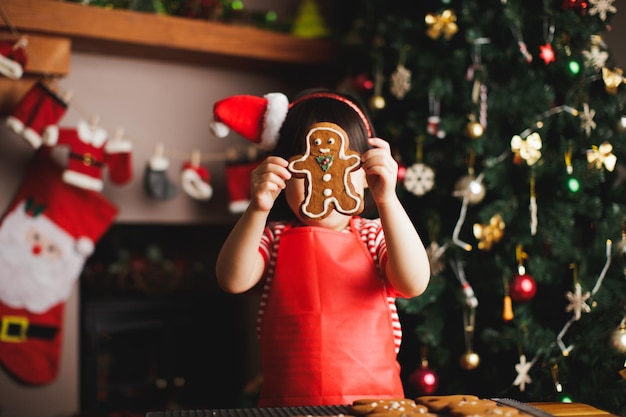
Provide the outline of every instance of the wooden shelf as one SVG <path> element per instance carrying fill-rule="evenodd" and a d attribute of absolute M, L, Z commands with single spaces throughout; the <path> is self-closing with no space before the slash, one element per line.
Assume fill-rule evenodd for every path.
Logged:
<path fill-rule="evenodd" d="M 3 0 L 0 6 L 13 26 L 21 33 L 29 33 L 67 37 L 71 39 L 73 50 L 182 61 L 203 64 L 236 63 L 241 66 L 256 62 L 264 65 L 293 64 L 301 66 L 314 65 L 327 65 L 335 62 L 338 56 L 338 47 L 330 41 L 298 38 L 285 34 L 262 30 L 257 28 L 122 10 L 113 10 L 54 0 Z M 7 26 L 3 21 L 0 27 L 7 31 Z"/>

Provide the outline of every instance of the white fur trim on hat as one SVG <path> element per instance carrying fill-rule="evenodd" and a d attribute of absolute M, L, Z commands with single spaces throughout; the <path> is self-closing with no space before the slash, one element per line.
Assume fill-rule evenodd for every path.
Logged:
<path fill-rule="evenodd" d="M 264 96 L 267 100 L 267 107 L 263 122 L 263 129 L 258 147 L 264 150 L 271 150 L 276 146 L 280 129 L 287 115 L 289 104 L 288 98 L 283 93 L 269 93 Z"/>
<path fill-rule="evenodd" d="M 230 132 L 230 128 L 225 124 L 221 122 L 215 120 L 211 122 L 210 127 L 211 133 L 215 136 L 219 138 L 225 138 Z"/>
<path fill-rule="evenodd" d="M 83 255 L 88 256 L 92 254 L 95 246 L 93 241 L 89 238 L 84 236 L 77 239 L 76 240 L 75 247 L 77 252 Z"/>

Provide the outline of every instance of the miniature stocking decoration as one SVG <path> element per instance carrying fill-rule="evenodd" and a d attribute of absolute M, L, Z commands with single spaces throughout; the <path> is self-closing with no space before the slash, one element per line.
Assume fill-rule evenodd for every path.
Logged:
<path fill-rule="evenodd" d="M 50 148 L 43 148 L 37 152 L 15 197 L 0 223 L 0 333 L 0 362 L 11 375 L 23 382 L 30 384 L 47 384 L 57 377 L 59 366 L 64 306 L 83 267 L 86 259 L 92 252 L 97 241 L 112 223 L 117 213 L 117 208 L 97 192 L 86 190 L 66 184 L 62 179 L 62 170 L 49 156 Z"/>
<path fill-rule="evenodd" d="M 191 197 L 198 200 L 208 200 L 212 197 L 213 189 L 209 182 L 210 178 L 208 170 L 200 165 L 200 155 L 198 151 L 193 151 L 192 156 L 190 161 L 183 164 L 181 176 L 182 187 L 185 192 Z"/>
<path fill-rule="evenodd" d="M 0 41 L 0 74 L 15 80 L 22 78 L 24 68 L 27 64 L 28 58 L 25 52 L 25 48 L 28 43 L 26 38 L 22 36 L 16 42 L 8 40 Z"/>
<path fill-rule="evenodd" d="M 241 213 L 245 211 L 250 202 L 250 176 L 252 171 L 258 166 L 260 161 L 251 162 L 231 163 L 226 165 L 225 172 L 228 193 L 229 195 L 229 203 L 228 208 L 231 213 Z"/>
<path fill-rule="evenodd" d="M 67 103 L 56 94 L 42 82 L 38 81 L 31 88 L 20 100 L 7 118 L 6 123 L 8 127 L 27 141 L 35 149 L 40 147 L 43 141 L 42 137 L 45 128 L 51 125 L 56 125 L 64 115 L 67 110 Z"/>
<path fill-rule="evenodd" d="M 170 181 L 167 175 L 167 171 L 169 167 L 169 161 L 163 154 L 163 144 L 158 144 L 145 169 L 144 178 L 144 188 L 147 194 L 154 199 L 163 200 L 171 199 L 177 194 L 178 190 L 175 184 Z"/>
<path fill-rule="evenodd" d="M 124 185 L 132 179 L 132 145 L 130 141 L 124 139 L 124 130 L 120 127 L 116 132 L 113 139 L 108 141 L 105 147 L 105 164 L 107 165 L 109 178 L 115 185 Z"/>

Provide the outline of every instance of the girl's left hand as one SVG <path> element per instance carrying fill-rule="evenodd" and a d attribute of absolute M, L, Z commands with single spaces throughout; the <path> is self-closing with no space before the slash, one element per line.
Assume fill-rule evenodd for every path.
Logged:
<path fill-rule="evenodd" d="M 364 153 L 361 158 L 362 162 L 362 166 L 366 175 L 366 180 L 375 202 L 379 204 L 384 202 L 391 198 L 396 199 L 396 189 L 398 170 L 398 165 L 392 155 L 389 143 L 383 139 L 377 138 L 370 138 L 368 141 L 372 148 Z"/>

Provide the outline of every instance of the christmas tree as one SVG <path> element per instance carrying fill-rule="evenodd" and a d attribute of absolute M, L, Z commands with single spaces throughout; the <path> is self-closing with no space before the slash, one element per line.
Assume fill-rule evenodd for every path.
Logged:
<path fill-rule="evenodd" d="M 370 103 L 378 135 L 390 140 L 401 167 L 398 190 L 431 255 L 431 284 L 423 296 L 398 302 L 405 334 L 400 356 L 408 395 L 468 393 L 486 397 L 509 397 L 524 401 L 570 401 L 584 403 L 626 416 L 626 267 L 624 256 L 626 245 L 626 117 L 622 71 L 612 63 L 611 54 L 602 37 L 617 10 L 612 0 L 545 0 L 425 1 L 369 0 L 363 2 L 349 38 L 355 54 L 351 56 L 349 86 Z"/>

